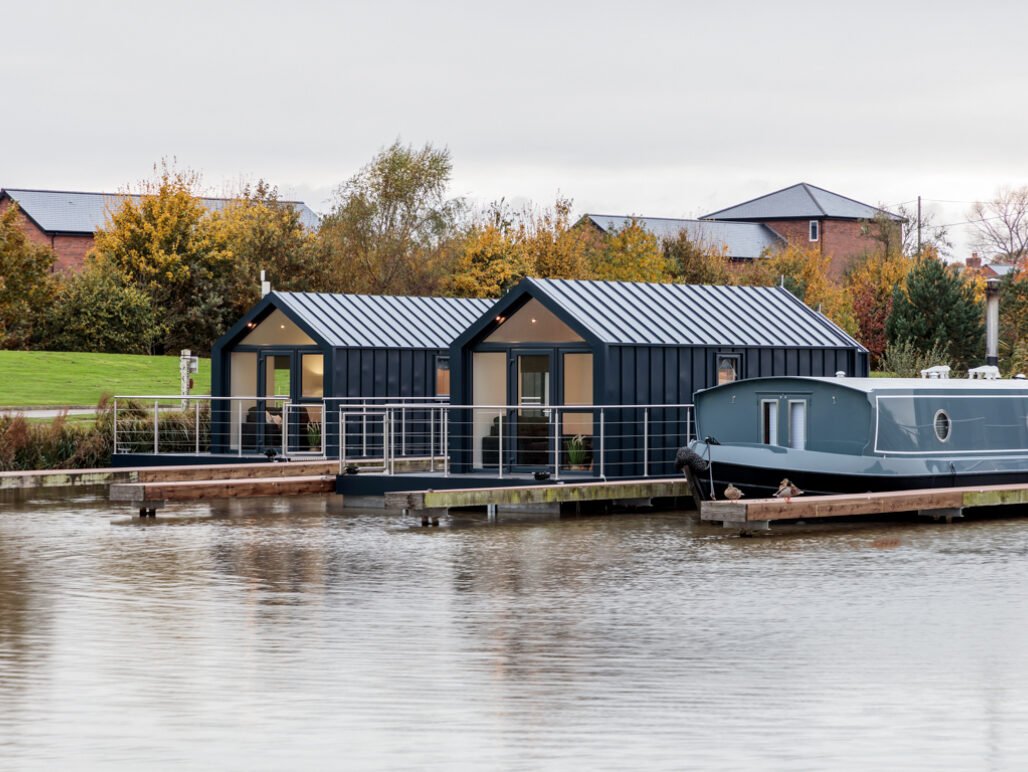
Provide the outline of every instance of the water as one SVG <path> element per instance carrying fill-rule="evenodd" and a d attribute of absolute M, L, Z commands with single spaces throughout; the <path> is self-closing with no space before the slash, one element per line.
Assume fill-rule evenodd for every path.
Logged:
<path fill-rule="evenodd" d="M 1028 629 L 1028 520 L 779 529 L 772 537 L 741 540 L 673 513 L 422 528 L 385 513 L 338 513 L 327 500 L 270 501 L 171 507 L 154 523 L 140 523 L 92 494 L 0 503 L 0 769 L 501 769 L 1014 769 L 1028 760 L 1028 660 L 1021 651 Z"/>

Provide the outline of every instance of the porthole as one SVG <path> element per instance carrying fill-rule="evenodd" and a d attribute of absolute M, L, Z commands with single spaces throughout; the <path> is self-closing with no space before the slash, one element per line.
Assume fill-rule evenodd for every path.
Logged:
<path fill-rule="evenodd" d="M 944 410 L 940 410 L 935 414 L 934 423 L 934 430 L 936 435 L 940 442 L 946 442 L 950 436 L 951 426 L 950 418 Z"/>

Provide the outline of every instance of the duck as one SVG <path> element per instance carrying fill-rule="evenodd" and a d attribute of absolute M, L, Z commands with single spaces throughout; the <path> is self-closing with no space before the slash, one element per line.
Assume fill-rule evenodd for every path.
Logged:
<path fill-rule="evenodd" d="M 774 495 L 777 498 L 785 498 L 787 502 L 791 497 L 796 496 L 803 495 L 804 492 L 794 484 L 787 478 L 782 480 L 778 489 Z"/>
<path fill-rule="evenodd" d="M 734 486 L 735 485 L 730 483 L 724 490 L 724 497 L 729 500 L 736 501 L 745 495 L 741 490 Z"/>

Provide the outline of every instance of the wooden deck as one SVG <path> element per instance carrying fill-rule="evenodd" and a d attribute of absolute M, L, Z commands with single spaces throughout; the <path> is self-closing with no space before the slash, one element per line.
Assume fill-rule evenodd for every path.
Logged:
<path fill-rule="evenodd" d="M 384 495 L 386 507 L 420 514 L 424 520 L 452 507 L 488 507 L 493 514 L 496 507 L 523 505 L 556 504 L 580 502 L 613 501 L 634 501 L 658 498 L 691 497 L 691 490 L 685 478 L 658 478 L 645 480 L 570 482 L 555 484 L 511 485 L 507 486 L 388 492 Z"/>
<path fill-rule="evenodd" d="M 706 501 L 701 504 L 700 515 L 703 520 L 724 522 L 733 526 L 755 523 L 765 524 L 777 520 L 813 519 L 912 512 L 939 517 L 959 517 L 965 508 L 989 507 L 1028 504 L 1028 483 L 1003 485 L 926 489 L 874 493 L 814 496 L 801 496 L 788 499 L 770 498 L 732 501 Z"/>
<path fill-rule="evenodd" d="M 125 483 L 112 484 L 110 488 L 110 501 L 129 503 L 144 508 L 153 509 L 158 502 L 219 499 L 266 496 L 293 496 L 335 492 L 335 474 L 327 475 L 283 476 L 269 476 L 258 478 L 211 479 Z"/>

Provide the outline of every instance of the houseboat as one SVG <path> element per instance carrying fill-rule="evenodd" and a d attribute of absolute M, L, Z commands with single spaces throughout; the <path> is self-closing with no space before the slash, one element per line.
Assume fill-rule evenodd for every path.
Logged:
<path fill-rule="evenodd" d="M 1024 380 L 976 380 L 821 377 L 767 377 L 737 381 L 696 392 L 695 403 L 697 438 L 688 447 L 710 465 L 703 471 L 693 468 L 705 497 L 722 498 L 726 486 L 733 484 L 747 496 L 772 496 L 786 477 L 806 493 L 827 494 L 1028 482 L 1028 383 Z"/>

